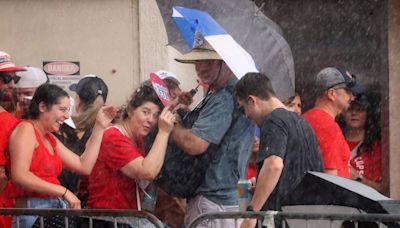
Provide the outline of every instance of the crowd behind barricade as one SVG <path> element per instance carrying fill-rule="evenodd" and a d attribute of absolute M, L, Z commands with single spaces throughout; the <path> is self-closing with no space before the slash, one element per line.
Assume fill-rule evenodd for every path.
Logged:
<path fill-rule="evenodd" d="M 167 71 L 159 71 L 154 74 L 164 81 L 174 102 L 165 107 L 159 98 L 150 81 L 143 82 L 131 95 L 126 104 L 119 109 L 106 103 L 110 89 L 100 77 L 95 75 L 87 75 L 69 87 L 76 94 L 72 99 L 61 87 L 50 83 L 46 75 L 41 69 L 33 67 L 17 67 L 8 53 L 0 51 L 0 208 L 64 208 L 123 209 L 146 210 L 154 214 L 169 227 L 186 227 L 199 215 L 210 212 L 233 212 L 239 210 L 237 185 L 240 180 L 247 179 L 251 181 L 252 198 L 240 209 L 248 211 L 280 210 L 286 197 L 300 183 L 306 171 L 318 171 L 359 181 L 381 191 L 381 148 L 380 144 L 379 103 L 366 87 L 356 83 L 355 76 L 344 69 L 335 67 L 324 68 L 315 77 L 315 106 L 303 114 L 300 94 L 296 92 L 292 98 L 282 101 L 277 98 L 268 76 L 260 73 L 248 73 L 239 80 L 220 56 L 214 50 L 195 49 L 175 60 L 181 63 L 193 64 L 201 84 L 207 85 L 205 95 L 198 105 L 190 109 L 195 90 L 184 92 L 176 75 Z M 14 227 L 18 218 L 20 227 L 34 227 L 37 222 L 37 216 L 24 216 L 13 217 L 0 216 L 0 227 Z M 227 219 L 205 221 L 199 227 L 234 227 L 236 222 L 242 227 L 255 227 L 257 221 L 249 219 L 241 221 Z M 125 223 L 126 227 L 152 227 L 148 222 L 132 220 Z M 94 227 L 107 227 L 107 221 L 95 220 Z M 81 220 L 72 222 L 79 228 Z"/>

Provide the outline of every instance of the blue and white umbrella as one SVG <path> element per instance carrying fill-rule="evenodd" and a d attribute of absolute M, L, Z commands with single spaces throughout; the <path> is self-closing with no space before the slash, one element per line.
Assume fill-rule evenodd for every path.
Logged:
<path fill-rule="evenodd" d="M 217 52 L 226 63 L 232 71 L 239 79 L 247 73 L 250 72 L 259 72 L 254 61 L 250 54 L 244 49 L 207 13 L 199 10 L 175 6 L 173 9 L 173 14 L 172 16 L 179 30 L 190 48 L 211 48 Z"/>

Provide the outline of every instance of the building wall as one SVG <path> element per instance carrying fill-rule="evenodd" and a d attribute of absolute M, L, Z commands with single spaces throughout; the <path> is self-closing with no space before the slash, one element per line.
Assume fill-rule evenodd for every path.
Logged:
<path fill-rule="evenodd" d="M 137 5 L 137 0 L 121 0 L 116 5 L 114 1 L 98 0 L 84 0 L 80 1 L 74 0 L 44 0 L 36 1 L 22 0 L 14 1 L 0 0 L 0 15 L 4 19 L 0 21 L 0 26 L 2 30 L 0 38 L 1 49 L 9 53 L 13 56 L 16 63 L 23 66 L 27 65 L 41 67 L 43 61 L 65 60 L 70 61 L 80 61 L 81 75 L 92 73 L 99 75 L 105 80 L 110 89 L 108 103 L 119 104 L 124 102 L 127 96 L 139 82 L 138 22 Z"/>
<path fill-rule="evenodd" d="M 389 81 L 388 85 L 389 91 L 388 97 L 389 103 L 389 123 L 388 125 L 390 142 L 389 140 L 390 155 L 389 159 L 390 165 L 390 196 L 396 199 L 400 199 L 400 166 L 399 168 L 400 160 L 400 120 L 400 92 L 399 88 L 400 82 L 400 1 L 396 0 L 389 0 L 388 11 L 388 25 L 389 29 L 388 36 L 388 46 L 389 68 Z"/>

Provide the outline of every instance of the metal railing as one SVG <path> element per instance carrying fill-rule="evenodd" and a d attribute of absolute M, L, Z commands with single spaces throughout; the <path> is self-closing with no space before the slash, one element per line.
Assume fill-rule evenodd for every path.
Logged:
<path fill-rule="evenodd" d="M 276 222 L 283 228 L 289 227 L 293 227 L 297 228 L 302 227 L 309 228 L 314 227 L 323 228 L 327 227 L 331 228 L 336 227 L 342 227 L 343 223 L 347 223 L 351 227 L 357 228 L 364 223 L 369 222 L 368 224 L 374 223 L 374 227 L 400 227 L 399 223 L 400 221 L 400 214 L 351 214 L 329 213 L 308 213 L 288 212 L 265 211 L 260 212 L 220 212 L 203 214 L 197 217 L 187 228 L 194 228 L 201 223 L 217 219 L 235 219 L 235 227 L 240 227 L 240 220 L 250 218 L 258 219 L 257 226 L 259 228 L 266 226 L 269 228 L 273 227 Z M 311 224 L 316 221 L 324 221 L 326 225 L 312 225 Z M 340 222 L 339 226 L 333 222 L 336 221 Z M 292 223 L 299 222 L 293 226 L 289 224 Z M 371 227 L 371 225 L 361 227 Z"/>
<path fill-rule="evenodd" d="M 72 218 L 85 218 L 88 222 L 87 227 L 92 228 L 95 221 L 102 221 L 111 222 L 115 228 L 117 228 L 119 224 L 125 223 L 131 219 L 146 220 L 157 228 L 164 228 L 163 223 L 156 217 L 150 213 L 144 211 L 128 210 L 119 210 L 97 209 L 36 209 L 14 208 L 0 208 L 0 215 L 18 216 L 25 215 L 33 215 L 38 216 L 40 227 L 45 227 L 44 218 L 55 216 L 60 216 L 64 218 L 64 227 L 69 228 L 71 224 L 70 222 Z M 18 221 L 16 226 L 19 227 Z M 141 227 L 140 222 L 138 227 Z"/>

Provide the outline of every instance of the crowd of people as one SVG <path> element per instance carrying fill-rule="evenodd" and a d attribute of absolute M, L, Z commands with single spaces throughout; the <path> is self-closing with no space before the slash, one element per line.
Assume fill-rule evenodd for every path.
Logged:
<path fill-rule="evenodd" d="M 300 182 L 307 171 L 323 172 L 359 181 L 381 191 L 381 154 L 378 103 L 369 93 L 368 89 L 355 81 L 355 76 L 344 69 L 333 67 L 324 68 L 315 77 L 315 106 L 303 114 L 300 94 L 296 93 L 292 98 L 282 101 L 277 98 L 267 75 L 260 73 L 248 73 L 239 80 L 216 51 L 205 49 L 195 49 L 175 60 L 181 63 L 193 64 L 200 82 L 207 85 L 205 95 L 198 105 L 190 109 L 193 92 L 183 92 L 176 75 L 168 71 L 155 72 L 166 84 L 172 98 L 181 101 L 165 107 L 149 81 L 142 83 L 132 94 L 126 104 L 119 108 L 107 104 L 109 89 L 100 76 L 87 75 L 69 87 L 76 94 L 72 99 L 61 87 L 50 83 L 45 73 L 40 68 L 16 66 L 8 53 L 0 52 L 0 183 L 0 208 L 75 208 L 148 210 L 141 198 L 158 196 L 151 212 L 171 227 L 185 227 L 201 214 L 212 212 L 238 212 L 237 182 L 241 179 L 251 179 L 254 185 L 253 194 L 246 211 L 280 210 L 286 198 Z M 23 215 L 15 217 L 0 216 L 0 227 L 12 227 L 19 220 L 19 227 L 33 227 L 38 217 Z M 203 221 L 198 227 L 234 227 L 238 221 L 232 219 L 216 220 Z M 244 219 L 239 225 L 243 228 L 256 226 L 256 220 Z M 157 195 L 149 195 L 150 186 L 158 186 Z M 95 221 L 96 227 L 105 227 L 107 223 Z M 138 225 L 137 221 L 126 222 L 133 227 Z"/>

